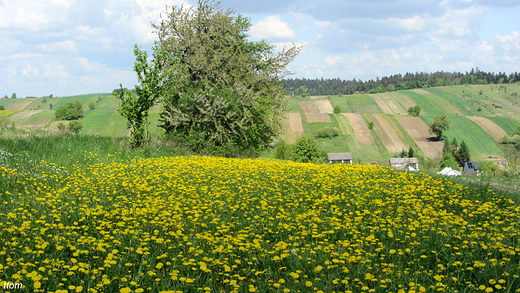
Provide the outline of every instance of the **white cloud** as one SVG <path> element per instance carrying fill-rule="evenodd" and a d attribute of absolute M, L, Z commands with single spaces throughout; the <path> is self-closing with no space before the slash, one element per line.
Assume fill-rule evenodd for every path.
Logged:
<path fill-rule="evenodd" d="M 73 53 L 77 51 L 77 50 L 76 46 L 74 42 L 70 40 L 65 40 L 63 41 L 50 43 L 46 43 L 38 45 L 39 48 L 44 51 L 49 53 L 60 52 L 66 52 Z"/>
<path fill-rule="evenodd" d="M 294 30 L 290 27 L 288 23 L 284 22 L 279 15 L 272 15 L 265 18 L 265 19 L 253 24 L 250 30 L 252 38 L 263 39 L 268 39 L 272 38 L 283 39 L 292 39 L 296 38 L 296 34 Z"/>

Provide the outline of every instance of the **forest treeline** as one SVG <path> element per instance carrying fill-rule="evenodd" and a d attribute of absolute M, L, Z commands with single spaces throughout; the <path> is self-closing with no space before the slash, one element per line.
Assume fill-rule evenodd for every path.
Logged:
<path fill-rule="evenodd" d="M 351 94 L 360 92 L 371 93 L 378 93 L 390 91 L 421 88 L 456 85 L 473 84 L 496 84 L 520 82 L 520 73 L 516 72 L 508 74 L 501 72 L 497 73 L 481 71 L 477 68 L 465 73 L 459 72 L 446 72 L 442 71 L 438 72 L 430 73 L 421 72 L 391 75 L 391 76 L 373 79 L 366 81 L 359 80 L 354 79 L 350 80 L 342 80 L 338 78 L 330 79 L 319 78 L 314 79 L 298 78 L 285 78 L 283 82 L 285 90 L 294 95 L 328 95 Z"/>

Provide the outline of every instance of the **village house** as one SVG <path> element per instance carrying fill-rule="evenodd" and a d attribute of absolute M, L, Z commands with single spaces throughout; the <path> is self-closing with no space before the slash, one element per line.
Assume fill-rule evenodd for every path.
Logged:
<path fill-rule="evenodd" d="M 419 171 L 419 163 L 418 158 L 414 157 L 410 157 L 412 158 L 390 158 L 390 164 L 392 168 L 400 170 L 415 171 Z"/>
<path fill-rule="evenodd" d="M 352 164 L 353 162 L 353 158 L 352 153 L 328 153 L 328 162 L 332 164 L 333 163 L 337 163 Z"/>
<path fill-rule="evenodd" d="M 480 175 L 480 170 L 478 162 L 466 162 L 465 164 L 464 162 L 464 167 L 462 173 L 464 175 Z"/>

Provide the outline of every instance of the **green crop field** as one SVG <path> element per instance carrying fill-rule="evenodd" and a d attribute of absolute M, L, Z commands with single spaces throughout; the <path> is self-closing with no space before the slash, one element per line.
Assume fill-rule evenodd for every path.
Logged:
<path fill-rule="evenodd" d="M 477 124 L 463 116 L 455 115 L 447 115 L 451 122 L 449 126 L 449 130 L 444 132 L 444 135 L 451 141 L 455 137 L 459 144 L 463 141 L 465 141 L 469 148 L 472 156 L 485 156 L 501 154 L 501 151 L 496 141 Z M 434 116 L 428 115 L 424 115 L 420 117 L 428 123 L 433 122 Z"/>
<path fill-rule="evenodd" d="M 421 107 L 421 113 L 429 115 L 451 114 L 454 114 L 450 112 L 453 112 L 445 108 L 445 106 L 442 100 L 438 98 L 435 98 L 433 94 L 425 95 L 413 91 L 407 90 L 406 91 L 402 91 L 402 93 L 411 98 L 415 103 Z"/>
<path fill-rule="evenodd" d="M 338 106 L 340 107 L 342 112 L 347 113 L 358 113 L 362 114 L 383 113 L 375 101 L 368 95 L 359 94 L 357 95 L 333 96 L 330 97 L 330 101 L 333 107 Z"/>

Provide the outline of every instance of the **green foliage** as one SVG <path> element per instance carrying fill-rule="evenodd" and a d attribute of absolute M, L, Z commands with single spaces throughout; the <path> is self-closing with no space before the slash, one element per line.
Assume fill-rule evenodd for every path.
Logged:
<path fill-rule="evenodd" d="M 500 169 L 498 165 L 491 161 L 487 161 L 483 162 L 479 162 L 479 167 L 482 172 L 484 175 L 495 176 L 499 173 Z"/>
<path fill-rule="evenodd" d="M 63 122 L 59 122 L 57 125 L 57 127 L 60 132 L 64 132 L 66 128 L 65 124 Z"/>
<path fill-rule="evenodd" d="M 408 109 L 408 113 L 413 116 L 415 117 L 419 116 L 421 111 L 421 107 L 418 105 L 414 105 L 416 106 L 410 107 Z"/>
<path fill-rule="evenodd" d="M 458 164 L 454 157 L 453 157 L 451 153 L 447 153 L 445 154 L 444 154 L 441 160 L 441 168 L 450 167 L 451 167 L 456 170 L 460 169 L 459 168 Z"/>
<path fill-rule="evenodd" d="M 81 103 L 78 101 L 74 102 L 71 102 L 59 108 L 55 111 L 55 117 L 60 120 L 75 120 L 79 119 L 84 116 L 83 115 L 83 111 Z"/>
<path fill-rule="evenodd" d="M 11 96 L 12 99 L 16 99 L 17 97 L 16 93 L 13 93 Z"/>
<path fill-rule="evenodd" d="M 456 151 L 456 155 L 455 157 L 457 161 L 460 165 L 464 165 L 464 163 L 469 162 L 470 162 L 470 153 L 469 149 L 464 141 L 463 140 L 460 146 Z"/>
<path fill-rule="evenodd" d="M 449 129 L 450 119 L 445 115 L 447 114 L 441 114 L 443 115 L 439 115 L 435 116 L 434 120 L 429 126 L 429 132 L 436 135 L 439 140 L 442 136 L 443 131 L 444 131 Z"/>
<path fill-rule="evenodd" d="M 335 127 L 325 127 L 316 134 L 316 137 L 321 138 L 330 138 L 335 137 L 339 135 L 339 129 L 338 129 Z"/>
<path fill-rule="evenodd" d="M 373 129 L 374 127 L 374 122 L 370 121 L 369 121 L 367 126 L 368 126 L 369 129 Z"/>
<path fill-rule="evenodd" d="M 275 150 L 275 158 L 277 159 L 286 160 L 290 160 L 292 157 L 292 149 L 291 147 L 286 141 L 282 140 L 278 142 L 278 143 Z"/>
<path fill-rule="evenodd" d="M 5 110 L 5 107 L 2 105 L 0 105 L 0 110 Z"/>
<path fill-rule="evenodd" d="M 273 51 L 274 47 L 264 41 L 255 42 L 249 41 L 247 31 L 251 25 L 249 20 L 241 16 L 235 16 L 235 11 L 222 9 L 219 4 L 212 1 L 200 0 L 197 5 L 190 8 L 180 7 L 170 7 L 159 24 L 153 25 L 159 38 L 156 50 L 164 50 L 174 62 L 169 63 L 163 70 L 171 70 L 177 74 L 164 88 L 163 110 L 160 127 L 164 128 L 166 135 L 178 144 L 184 145 L 194 151 L 201 153 L 213 148 L 231 144 L 247 152 L 259 153 L 281 132 L 280 119 L 284 112 L 287 102 L 281 82 L 281 78 L 288 74 L 286 67 L 301 50 L 296 46 L 276 54 Z"/>
<path fill-rule="evenodd" d="M 334 114 L 338 114 L 341 113 L 341 107 L 337 105 L 337 106 L 334 107 L 333 112 Z"/>
<path fill-rule="evenodd" d="M 325 161 L 325 154 L 318 146 L 317 142 L 312 137 L 304 136 L 297 140 L 292 149 L 292 160 L 297 162 L 308 163 L 320 163 Z"/>
<path fill-rule="evenodd" d="M 163 93 L 164 87 L 173 77 L 172 72 L 168 70 L 163 70 L 164 66 L 171 61 L 165 51 L 159 48 L 155 48 L 155 52 L 151 62 L 148 61 L 148 55 L 146 51 L 141 51 L 136 44 L 134 47 L 134 54 L 136 58 L 134 65 L 134 70 L 138 76 L 139 85 L 135 85 L 134 91 L 124 89 L 120 83 L 120 89 L 113 92 L 116 97 L 122 101 L 118 110 L 121 115 L 127 119 L 131 127 L 131 147 L 140 147 L 144 142 L 149 111 Z"/>
<path fill-rule="evenodd" d="M 415 152 L 412 146 L 410 146 L 408 153 L 408 157 L 414 157 L 415 153 Z"/>
<path fill-rule="evenodd" d="M 69 131 L 75 134 L 78 134 L 83 128 L 83 124 L 81 122 L 77 121 L 72 121 L 68 124 L 67 128 Z"/>
<path fill-rule="evenodd" d="M 90 102 L 89 104 L 89 108 L 90 110 L 94 110 L 95 108 L 95 103 L 94 102 Z"/>

